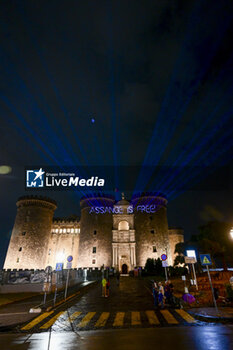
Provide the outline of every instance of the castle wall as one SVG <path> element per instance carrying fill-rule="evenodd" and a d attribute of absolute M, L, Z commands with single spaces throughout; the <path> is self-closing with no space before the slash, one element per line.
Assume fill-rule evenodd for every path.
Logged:
<path fill-rule="evenodd" d="M 129 269 L 133 269 L 135 265 L 144 267 L 148 258 L 160 258 L 163 253 L 167 254 L 169 266 L 173 264 L 176 255 L 174 252 L 176 243 L 184 242 L 183 231 L 179 229 L 172 229 L 168 230 L 166 200 L 163 196 L 145 195 L 141 197 L 135 197 L 130 203 L 123 199 L 115 204 L 115 199 L 107 197 L 99 197 L 82 199 L 80 203 L 81 207 L 81 220 L 58 220 L 53 218 L 56 203 L 51 199 L 33 196 L 20 198 L 17 203 L 17 213 L 7 254 L 4 266 L 5 269 L 43 269 L 49 265 L 55 269 L 57 263 L 62 263 L 65 269 L 68 255 L 73 255 L 72 268 L 90 267 L 95 268 L 116 266 L 121 271 L 123 263 L 127 265 Z"/>
<path fill-rule="evenodd" d="M 134 210 L 135 215 L 134 219 L 135 223 L 136 241 L 136 250 L 137 266 L 141 266 L 144 267 L 148 258 L 152 258 L 156 259 L 161 257 L 164 253 L 168 255 L 168 263 L 172 264 L 171 256 L 169 256 L 170 248 L 170 244 L 168 232 L 167 213 L 166 206 L 167 202 L 165 198 L 159 197 L 154 197 L 144 196 L 146 197 L 138 198 L 133 200 Z M 147 205 L 154 205 L 153 212 L 146 212 L 149 210 L 142 211 L 143 207 Z M 138 211 L 138 205 L 141 208 Z"/>
<path fill-rule="evenodd" d="M 75 221 L 75 222 L 62 220 L 53 222 L 53 224 L 49 240 L 47 256 L 47 260 L 46 264 L 51 266 L 55 269 L 57 263 L 63 263 L 65 269 L 67 262 L 67 256 L 73 256 L 72 267 L 77 269 L 78 259 L 78 254 L 80 231 L 80 226 L 79 222 Z"/>
<path fill-rule="evenodd" d="M 43 198 L 33 197 L 20 198 L 17 203 L 17 213 L 8 250 L 4 266 L 5 269 L 11 268 L 26 269 L 28 268 L 41 269 L 45 268 L 49 240 L 52 224 L 52 219 L 56 205 L 54 201 Z"/>
<path fill-rule="evenodd" d="M 114 200 L 107 198 L 95 198 L 93 202 L 91 199 L 85 200 L 81 200 L 81 211 L 80 234 L 80 239 L 78 255 L 78 267 L 92 267 L 111 266 L 112 260 L 112 246 L 111 242 L 112 232 L 112 214 L 107 212 L 108 213 L 100 213 L 98 214 L 94 212 L 89 213 L 92 206 L 102 206 L 113 207 Z M 94 247 L 96 248 L 96 253 L 92 252 Z"/>
<path fill-rule="evenodd" d="M 175 252 L 175 248 L 177 243 L 179 243 L 184 242 L 184 238 L 183 229 L 178 229 L 179 228 L 175 229 L 169 229 L 169 234 L 170 246 L 170 250 L 173 264 L 175 259 L 175 257 L 178 255 Z"/>

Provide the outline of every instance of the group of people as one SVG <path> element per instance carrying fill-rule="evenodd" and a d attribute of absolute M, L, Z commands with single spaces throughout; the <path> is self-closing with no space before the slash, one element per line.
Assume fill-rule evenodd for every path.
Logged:
<path fill-rule="evenodd" d="M 156 307 L 161 306 L 159 307 L 164 308 L 164 304 L 165 302 L 171 305 L 173 301 L 173 297 L 174 287 L 170 280 L 166 281 L 164 287 L 161 281 L 157 284 L 154 280 L 153 283 L 152 289 L 154 301 L 154 306 Z"/>

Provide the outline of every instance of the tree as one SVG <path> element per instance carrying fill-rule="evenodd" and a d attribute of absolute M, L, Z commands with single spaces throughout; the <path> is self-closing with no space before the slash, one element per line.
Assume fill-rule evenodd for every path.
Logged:
<path fill-rule="evenodd" d="M 179 265 L 183 265 L 185 263 L 184 259 L 184 255 L 177 255 L 174 262 L 174 267 Z"/>
<path fill-rule="evenodd" d="M 145 270 L 149 273 L 154 273 L 155 266 L 154 259 L 152 258 L 148 258 L 145 265 Z"/>
<path fill-rule="evenodd" d="M 222 260 L 222 264 L 225 270 L 227 267 L 227 262 L 233 263 L 232 253 L 233 251 L 233 241 L 229 238 L 229 233 L 231 226 L 230 224 L 223 222 L 215 221 L 211 221 L 206 224 L 199 227 L 199 234 L 191 236 L 191 241 L 198 246 L 199 253 L 210 253 L 212 258 L 215 260 L 219 258 Z"/>
<path fill-rule="evenodd" d="M 163 270 L 162 261 L 159 257 L 158 259 L 155 259 L 155 274 L 157 275 L 161 275 L 163 274 Z"/>
<path fill-rule="evenodd" d="M 180 242 L 176 244 L 175 249 L 175 253 L 179 255 L 179 256 L 184 255 L 185 255 L 186 245 L 186 243 L 184 242 Z"/>

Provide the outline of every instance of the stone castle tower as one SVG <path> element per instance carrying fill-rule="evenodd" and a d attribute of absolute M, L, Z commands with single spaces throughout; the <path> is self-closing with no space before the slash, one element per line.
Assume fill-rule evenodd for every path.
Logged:
<path fill-rule="evenodd" d="M 98 208 L 107 207 L 112 208 L 114 203 L 114 199 L 110 197 L 97 195 L 93 198 L 91 197 L 82 199 L 80 203 L 81 207 L 80 239 L 79 242 L 78 265 L 82 267 L 95 266 L 111 266 L 111 241 L 112 219 L 112 214 L 109 212 L 103 213 L 99 213 L 90 209 L 98 207 Z"/>
<path fill-rule="evenodd" d="M 17 202 L 17 213 L 13 230 L 5 262 L 4 268 L 15 268 L 19 267 L 23 269 L 28 269 L 32 268 L 37 269 L 43 269 L 45 266 L 50 234 L 52 226 L 54 212 L 57 207 L 56 202 L 48 198 L 32 196 L 25 197 L 21 197 Z"/>
<path fill-rule="evenodd" d="M 148 257 L 156 258 L 161 257 L 162 254 L 166 254 L 168 257 L 168 262 L 171 266 L 173 261 L 172 262 L 170 251 L 170 245 L 168 228 L 167 215 L 167 200 L 159 194 L 157 195 L 149 194 L 143 197 L 139 196 L 135 196 L 132 200 L 132 203 L 135 209 L 135 226 L 137 246 L 137 266 L 145 266 L 146 261 Z M 144 207 L 151 208 L 143 210 L 137 210 Z"/>
<path fill-rule="evenodd" d="M 81 210 L 81 218 L 59 219 L 53 218 L 56 207 L 56 202 L 45 197 L 29 196 L 19 198 L 17 202 L 17 213 L 13 230 L 4 266 L 5 269 L 43 269 L 50 264 L 55 270 L 57 263 L 62 264 L 66 269 L 67 257 L 73 255 L 72 268 L 90 268 L 113 267 L 118 269 L 123 273 L 127 273 L 137 266 L 144 267 L 148 258 L 160 258 L 162 254 L 167 254 L 169 265 L 172 265 L 175 258 L 175 244 L 183 241 L 183 230 L 174 228 L 169 230 L 167 220 L 167 199 L 159 193 L 147 193 L 134 196 L 130 202 L 125 199 L 123 194 L 121 201 L 116 202 L 114 197 L 98 194 L 83 198 L 80 202 Z"/>

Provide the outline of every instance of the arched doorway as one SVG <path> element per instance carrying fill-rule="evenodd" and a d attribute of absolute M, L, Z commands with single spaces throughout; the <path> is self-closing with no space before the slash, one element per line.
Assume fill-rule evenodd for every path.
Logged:
<path fill-rule="evenodd" d="M 128 272 L 128 268 L 127 264 L 123 264 L 122 267 L 122 274 L 127 274 Z"/>

